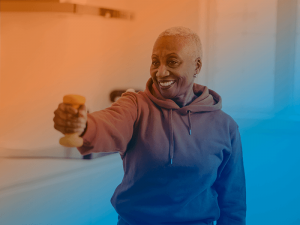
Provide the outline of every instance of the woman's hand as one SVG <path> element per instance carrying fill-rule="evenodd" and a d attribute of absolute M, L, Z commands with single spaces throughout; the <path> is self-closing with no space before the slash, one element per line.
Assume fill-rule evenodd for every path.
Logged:
<path fill-rule="evenodd" d="M 69 133 L 77 133 L 80 135 L 83 133 L 86 127 L 87 119 L 87 112 L 86 107 L 85 105 L 81 105 L 78 109 L 73 108 L 72 106 L 64 103 L 60 103 L 58 107 L 54 112 L 55 115 L 53 119 L 54 123 L 54 128 L 64 134 Z"/>

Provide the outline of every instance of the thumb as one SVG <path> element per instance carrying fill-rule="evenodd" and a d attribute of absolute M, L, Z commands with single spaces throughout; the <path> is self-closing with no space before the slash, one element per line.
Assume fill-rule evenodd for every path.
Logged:
<path fill-rule="evenodd" d="M 81 117 L 85 117 L 87 113 L 87 109 L 86 105 L 80 105 L 80 107 L 78 109 L 78 115 Z"/>

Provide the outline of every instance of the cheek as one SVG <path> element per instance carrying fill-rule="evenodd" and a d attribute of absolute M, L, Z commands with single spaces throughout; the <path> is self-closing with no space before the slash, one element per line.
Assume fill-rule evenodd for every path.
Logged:
<path fill-rule="evenodd" d="M 178 85 L 177 87 L 179 92 L 181 93 L 185 93 L 190 86 L 191 81 L 190 81 L 188 76 L 184 75 L 184 76 L 179 77 L 178 81 Z"/>
<path fill-rule="evenodd" d="M 153 78 L 157 77 L 155 76 L 156 72 L 156 70 L 152 68 L 150 68 L 150 74 L 152 78 Z"/>
<path fill-rule="evenodd" d="M 187 81 L 187 79 L 186 75 L 180 75 L 182 76 L 178 76 L 178 82 L 181 87 L 186 85 Z"/>
<path fill-rule="evenodd" d="M 186 73 L 182 76 L 182 79 L 185 85 L 190 85 L 191 82 L 193 82 L 193 74 L 189 71 L 190 72 Z"/>

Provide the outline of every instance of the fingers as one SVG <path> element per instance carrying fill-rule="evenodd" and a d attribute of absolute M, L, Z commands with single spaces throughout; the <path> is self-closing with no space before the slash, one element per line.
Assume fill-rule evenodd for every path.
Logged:
<path fill-rule="evenodd" d="M 70 119 L 65 120 L 60 118 L 61 117 L 54 117 L 53 122 L 54 120 L 54 123 L 60 126 L 63 126 L 71 128 L 78 128 L 85 127 L 86 121 L 86 119 L 82 117 L 78 117 Z"/>
<path fill-rule="evenodd" d="M 60 126 L 56 124 L 54 124 L 54 128 L 64 134 L 69 133 L 76 133 L 81 134 L 84 130 L 84 128 L 69 128 L 71 127 Z"/>
<path fill-rule="evenodd" d="M 78 109 L 78 116 L 80 117 L 87 118 L 87 110 L 85 105 L 81 105 Z"/>
<path fill-rule="evenodd" d="M 67 106 L 66 104 L 62 103 L 60 104 L 59 104 L 58 108 L 54 111 L 55 117 L 60 117 L 62 119 L 66 120 L 72 116 L 67 115 L 69 114 L 74 115 L 75 115 L 74 111 Z"/>
<path fill-rule="evenodd" d="M 78 110 L 72 107 L 72 105 L 69 105 L 64 103 L 60 103 L 58 108 L 62 111 L 66 113 L 69 113 L 75 115 L 78 113 Z"/>
<path fill-rule="evenodd" d="M 54 123 L 54 128 L 64 134 L 67 133 L 79 133 L 81 134 L 84 130 L 86 126 L 87 116 L 87 112 L 86 107 L 85 105 L 81 105 L 78 109 L 73 108 L 71 105 L 66 105 L 68 104 L 61 103 L 58 107 L 54 112 L 55 115 L 53 119 Z"/>
<path fill-rule="evenodd" d="M 73 108 L 71 105 L 63 104 L 65 103 L 60 103 L 58 107 L 54 112 L 55 116 L 57 116 L 64 120 L 71 119 L 71 120 L 77 118 L 78 116 L 87 118 L 86 113 L 86 106 L 84 105 L 80 106 L 80 108 L 78 109 Z M 80 114 L 79 112 L 80 109 Z"/>

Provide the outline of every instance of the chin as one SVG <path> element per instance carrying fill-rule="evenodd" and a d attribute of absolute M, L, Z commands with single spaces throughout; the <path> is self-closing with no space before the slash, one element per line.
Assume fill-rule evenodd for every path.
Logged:
<path fill-rule="evenodd" d="M 172 99 L 176 96 L 172 93 L 167 93 L 163 91 L 160 90 L 161 95 L 166 99 Z"/>

